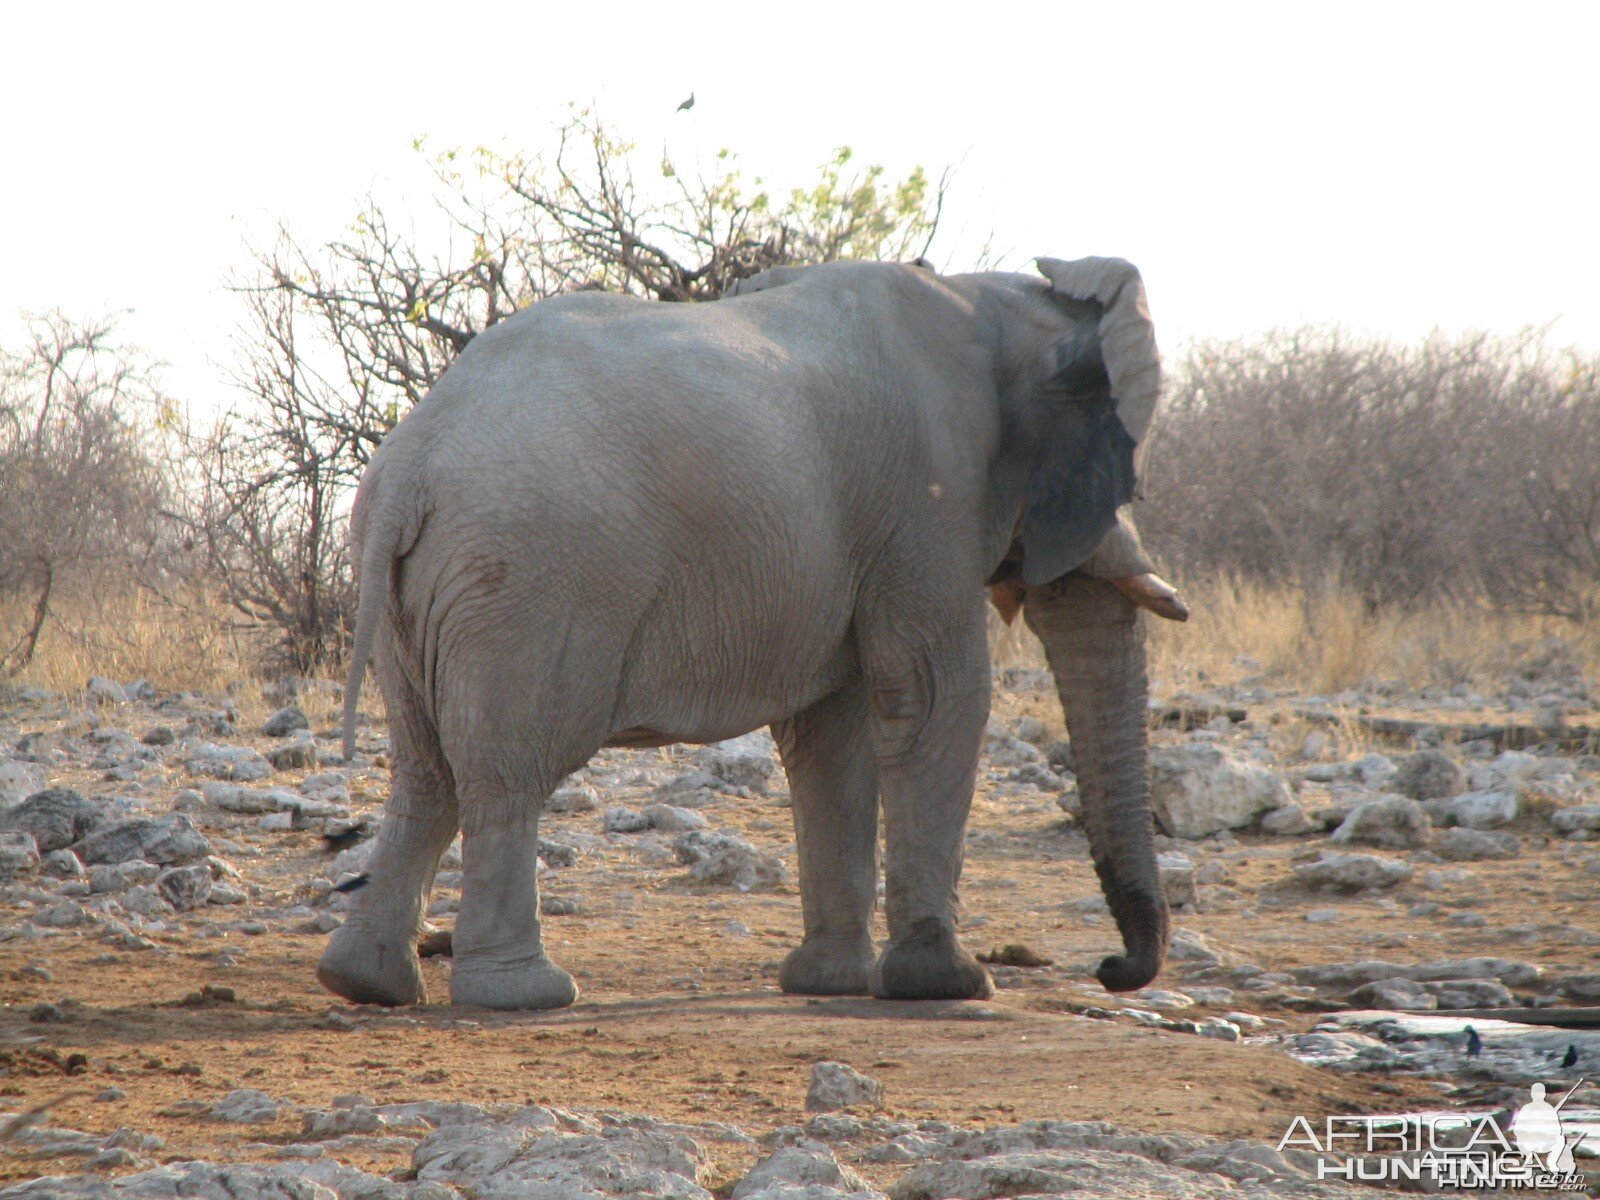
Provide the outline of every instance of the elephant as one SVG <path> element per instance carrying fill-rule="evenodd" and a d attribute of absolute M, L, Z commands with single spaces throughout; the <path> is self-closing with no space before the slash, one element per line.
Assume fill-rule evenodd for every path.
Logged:
<path fill-rule="evenodd" d="M 415 943 L 439 858 L 460 829 L 464 870 L 450 985 L 451 1002 L 509 1010 L 569 1006 L 578 989 L 542 946 L 536 863 L 541 809 L 553 789 L 601 748 L 716 742 L 770 725 L 791 787 L 804 932 L 778 974 L 787 993 L 957 1000 L 991 995 L 990 976 L 959 944 L 957 883 L 991 690 L 984 589 L 1041 637 L 1072 738 L 1091 856 L 1125 947 L 1096 970 L 1106 989 L 1137 990 L 1157 976 L 1167 947 L 1168 917 L 1154 853 L 1147 771 L 1143 607 L 1182 617 L 1183 602 L 1155 573 L 1124 510 L 1135 494 L 1135 452 L 1159 398 L 1160 366 L 1140 272 L 1122 259 L 1040 260 L 1040 276 L 995 272 L 941 276 L 922 264 L 851 262 L 769 270 L 715 303 L 666 304 L 588 290 L 541 300 L 478 335 L 376 451 L 358 488 L 351 528 L 360 588 L 344 713 L 346 759 L 351 756 L 360 686 L 371 658 L 390 718 L 392 786 L 363 887 L 318 964 L 322 985 L 354 1002 L 402 1005 L 426 1000 Z M 880 806 L 887 944 L 874 946 Z"/>

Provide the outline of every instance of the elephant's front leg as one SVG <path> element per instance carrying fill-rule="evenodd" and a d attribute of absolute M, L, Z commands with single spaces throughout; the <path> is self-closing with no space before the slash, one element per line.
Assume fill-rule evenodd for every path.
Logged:
<path fill-rule="evenodd" d="M 993 993 L 989 974 L 957 944 L 957 886 L 981 740 L 989 709 L 989 667 L 981 610 L 975 609 L 958 627 L 920 642 L 910 654 L 901 634 L 869 657 L 869 699 L 886 829 L 886 914 L 891 940 L 871 972 L 870 991 L 875 997 L 907 999 L 958 999 L 987 997 Z"/>
<path fill-rule="evenodd" d="M 784 992 L 817 995 L 866 994 L 874 955 L 870 921 L 876 901 L 878 785 L 864 684 L 859 680 L 772 728 L 789 781 L 796 832 L 804 923 L 804 942 L 786 957 L 778 975 Z"/>

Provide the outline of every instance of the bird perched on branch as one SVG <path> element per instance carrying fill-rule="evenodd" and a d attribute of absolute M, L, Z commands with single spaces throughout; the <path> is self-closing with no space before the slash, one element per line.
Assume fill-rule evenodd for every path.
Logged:
<path fill-rule="evenodd" d="M 676 111 L 686 111 L 692 109 L 695 103 L 695 96 L 692 91 L 688 98 L 678 105 Z"/>

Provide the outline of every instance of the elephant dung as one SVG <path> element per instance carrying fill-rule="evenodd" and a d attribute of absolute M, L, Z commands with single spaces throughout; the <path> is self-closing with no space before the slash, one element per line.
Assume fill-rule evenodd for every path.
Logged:
<path fill-rule="evenodd" d="M 1261 813 L 1282 807 L 1291 801 L 1284 779 L 1265 767 L 1247 761 L 1212 744 L 1198 743 L 1153 749 L 1151 753 L 1151 805 L 1162 830 L 1170 836 L 1197 840 L 1223 830 L 1242 828 L 1254 823 Z"/>

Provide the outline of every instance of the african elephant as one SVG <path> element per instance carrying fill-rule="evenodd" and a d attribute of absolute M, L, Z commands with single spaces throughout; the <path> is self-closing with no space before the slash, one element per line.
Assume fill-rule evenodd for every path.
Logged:
<path fill-rule="evenodd" d="M 662 304 L 588 291 L 541 301 L 479 335 L 378 450 L 360 486 L 352 519 L 361 588 L 345 712 L 347 758 L 365 662 L 372 656 L 392 729 L 393 791 L 356 908 L 322 955 L 319 979 L 352 1001 L 403 1004 L 426 998 L 414 944 L 439 857 L 461 828 L 464 872 L 451 984 L 453 1002 L 509 1009 L 567 1006 L 577 989 L 542 948 L 536 877 L 537 830 L 544 799 L 600 748 L 715 742 L 770 724 L 791 784 L 805 937 L 781 965 L 787 992 L 932 999 L 988 996 L 990 978 L 957 942 L 957 882 L 990 690 L 984 585 L 1043 638 L 1073 740 L 1092 857 L 1127 950 L 1096 972 L 1109 990 L 1139 989 L 1157 974 L 1166 949 L 1167 916 L 1153 851 L 1146 778 L 1144 649 L 1137 602 L 1177 616 L 1182 602 L 1154 575 L 1120 509 L 1133 496 L 1135 447 L 1158 400 L 1159 364 L 1140 275 L 1121 259 L 1038 260 L 1044 278 L 995 272 L 942 277 L 916 264 L 844 263 L 769 272 L 716 304 Z M 872 940 L 880 799 L 885 827 L 886 946 L 879 955 Z"/>

